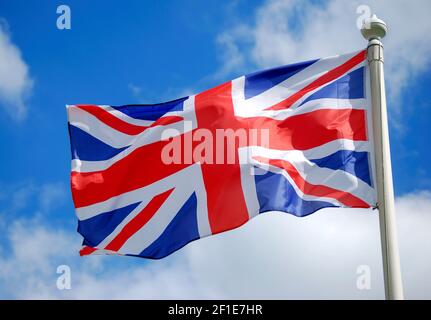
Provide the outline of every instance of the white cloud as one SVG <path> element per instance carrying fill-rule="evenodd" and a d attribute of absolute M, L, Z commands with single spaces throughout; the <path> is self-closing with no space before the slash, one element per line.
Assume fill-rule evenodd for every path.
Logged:
<path fill-rule="evenodd" d="M 66 190 L 65 186 L 61 183 L 49 183 L 41 186 L 40 189 L 39 199 L 40 205 L 42 211 L 50 211 L 54 209 L 63 203 L 66 197 Z"/>
<path fill-rule="evenodd" d="M 2 190 L 2 194 L 0 194 L 0 213 L 5 215 L 12 216 L 17 214 L 21 211 L 24 211 L 31 204 L 33 207 L 38 204 L 37 210 L 42 213 L 46 213 L 64 204 L 66 197 L 66 187 L 63 183 L 57 182 L 53 182 L 41 184 L 36 184 L 30 181 L 24 183 L 13 185 L 8 185 L 0 183 L 0 189 Z"/>
<path fill-rule="evenodd" d="M 305 218 L 298 218 L 282 213 L 270 213 L 260 216 L 238 229 L 194 242 L 164 260 L 149 261 L 123 257 L 97 256 L 81 258 L 76 255 L 80 240 L 75 231 L 62 228 L 52 228 L 36 219 L 16 221 L 6 229 L 9 250 L 2 249 L 9 254 L 0 256 L 0 296 L 10 298 L 81 298 L 85 299 L 156 298 L 228 298 L 349 299 L 354 298 L 383 299 L 383 289 L 377 212 L 357 209 L 326 209 Z M 397 198 L 397 208 L 400 248 L 406 298 L 431 298 L 431 283 L 424 281 L 431 266 L 431 258 L 425 253 L 431 250 L 428 233 L 431 227 L 431 193 L 423 191 Z M 60 291 L 56 287 L 56 267 L 61 264 L 70 265 L 72 272 L 72 289 Z M 371 269 L 371 291 L 356 290 L 357 269 L 358 265 L 369 265 Z"/>
<path fill-rule="evenodd" d="M 240 66 L 244 65 L 244 58 L 240 51 L 238 46 L 236 42 L 238 36 L 241 36 L 242 30 L 239 26 L 234 31 L 234 33 L 227 33 L 227 32 L 220 34 L 217 38 L 217 42 L 218 46 L 222 48 L 221 52 L 222 68 L 216 72 L 213 76 L 214 79 L 218 79 L 229 73 L 233 71 Z"/>
<path fill-rule="evenodd" d="M 225 47 L 226 61 L 218 73 L 235 71 L 242 73 L 246 64 L 258 67 L 267 67 L 350 52 L 365 47 L 366 43 L 356 26 L 356 21 L 359 16 L 356 12 L 357 7 L 364 4 L 369 5 L 371 12 L 375 13 L 389 25 L 389 33 L 384 40 L 386 61 L 386 81 L 388 85 L 389 101 L 393 111 L 399 113 L 401 109 L 398 99 L 409 83 L 417 75 L 426 70 L 430 64 L 431 41 L 430 37 L 431 23 L 428 14 L 431 10 L 431 2 L 427 0 L 414 0 L 414 5 L 410 2 L 399 0 L 360 0 L 356 1 L 330 0 L 324 5 L 310 2 L 295 0 L 274 0 L 265 2 L 256 12 L 252 24 L 238 24 L 225 31 L 219 38 L 230 40 L 218 43 Z M 235 52 L 235 59 L 229 59 L 231 52 Z M 409 106 L 402 106 L 404 111 L 408 110 Z"/>
<path fill-rule="evenodd" d="M 29 68 L 23 59 L 19 49 L 11 40 L 4 20 L 0 20 L 0 105 L 13 119 L 20 120 L 25 118 L 27 112 L 26 99 L 30 92 L 33 85 L 33 81 L 30 77 L 29 72 Z"/>
<path fill-rule="evenodd" d="M 8 208 L 8 211 L 13 212 L 25 208 L 28 204 L 31 198 L 36 192 L 36 187 L 31 183 L 30 183 L 15 189 L 11 197 L 11 204 Z"/>
<path fill-rule="evenodd" d="M 414 292 L 414 297 L 420 299 L 431 299 L 431 281 L 428 281 L 431 268 L 431 259 L 430 255 L 431 249 L 430 233 L 431 227 L 431 192 L 427 191 L 420 191 L 404 196 L 397 201 L 397 208 L 400 213 L 398 221 L 400 245 L 400 250 L 405 291 L 408 293 Z"/>
<path fill-rule="evenodd" d="M 125 267 L 121 268 L 111 267 L 109 263 L 115 263 L 114 259 L 133 259 L 124 257 L 93 256 L 86 258 L 79 258 L 78 253 L 80 238 L 76 233 L 62 229 L 53 229 L 43 224 L 41 220 L 30 219 L 16 221 L 8 228 L 9 252 L 0 258 L 0 298 L 40 299 L 55 298 L 88 299 L 97 299 L 180 298 L 194 297 L 197 293 L 202 297 L 209 297 L 209 291 L 198 292 L 197 287 L 190 277 L 190 270 L 182 259 L 174 258 L 150 262 L 144 267 Z M 56 286 L 57 266 L 64 264 L 71 266 L 72 290 L 58 290 Z"/>

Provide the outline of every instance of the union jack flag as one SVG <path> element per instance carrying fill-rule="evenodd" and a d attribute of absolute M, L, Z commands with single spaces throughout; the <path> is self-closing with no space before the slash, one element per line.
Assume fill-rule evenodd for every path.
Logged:
<path fill-rule="evenodd" d="M 376 206 L 376 193 L 373 183 L 373 148 L 368 76 L 365 50 L 349 54 L 288 65 L 243 76 L 196 95 L 160 104 L 111 106 L 105 105 L 71 105 L 67 107 L 72 156 L 71 188 L 78 221 L 78 231 L 84 238 L 80 255 L 100 253 L 127 255 L 156 259 L 165 257 L 193 240 L 237 228 L 258 214 L 269 211 L 282 211 L 301 217 L 326 207 L 370 208 Z M 226 161 L 228 144 L 224 140 L 221 147 L 216 134 L 221 130 L 257 132 L 252 139 L 233 138 L 233 161 Z M 165 162 L 162 154 L 176 142 L 183 153 L 181 161 Z M 206 138 L 206 145 L 216 146 L 213 156 L 201 145 Z M 262 139 L 259 132 L 267 132 L 268 140 Z"/>

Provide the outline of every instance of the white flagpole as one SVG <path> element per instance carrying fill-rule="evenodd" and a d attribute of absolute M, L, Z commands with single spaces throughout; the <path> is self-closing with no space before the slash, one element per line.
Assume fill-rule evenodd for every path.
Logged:
<path fill-rule="evenodd" d="M 380 40 L 386 35 L 387 28 L 384 22 L 373 15 L 364 25 L 361 30 L 362 35 L 369 41 L 367 51 L 370 74 L 373 128 L 374 142 L 376 187 L 377 187 L 379 217 L 380 223 L 381 245 L 382 249 L 385 295 L 387 300 L 403 300 L 403 292 L 396 230 L 395 210 L 390 151 L 386 100 L 383 68 L 384 64 L 383 55 L 383 46 Z"/>

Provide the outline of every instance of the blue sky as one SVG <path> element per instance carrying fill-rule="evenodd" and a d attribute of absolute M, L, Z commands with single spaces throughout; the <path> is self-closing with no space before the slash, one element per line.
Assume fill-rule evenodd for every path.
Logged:
<path fill-rule="evenodd" d="M 6 0 L 0 2 L 0 30 L 19 51 L 20 60 L 29 68 L 23 81 L 33 84 L 21 94 L 26 115 L 18 118 L 14 114 L 14 104 L 6 99 L 0 100 L 0 143 L 2 150 L 0 173 L 0 245 L 5 265 L 18 255 L 12 232 L 26 231 L 33 221 L 40 229 L 30 231 L 36 236 L 42 232 L 59 232 L 60 239 L 73 239 L 76 251 L 49 256 L 54 266 L 40 279 L 47 288 L 46 281 L 56 281 L 55 266 L 62 263 L 74 265 L 76 269 L 87 268 L 92 276 L 141 267 L 148 263 L 139 259 L 97 258 L 97 267 L 76 258 L 81 239 L 75 234 L 76 225 L 69 187 L 70 156 L 65 105 L 79 103 L 120 105 L 124 104 L 161 102 L 201 91 L 238 76 L 264 67 L 357 50 L 366 45 L 355 25 L 357 3 L 344 4 L 350 18 L 347 30 L 339 30 L 341 45 L 335 39 L 336 22 L 328 22 L 322 15 L 335 18 L 340 17 L 336 7 L 337 1 L 320 2 L 274 1 L 124 1 L 69 1 L 63 2 L 71 8 L 72 30 L 58 30 L 56 8 L 60 3 L 56 1 L 42 1 Z M 429 48 L 424 42 L 431 42 L 414 29 L 411 33 L 414 39 L 404 34 L 397 36 L 396 16 L 403 11 L 403 6 L 398 3 L 390 8 L 376 0 L 369 5 L 383 18 L 394 21 L 394 32 L 388 35 L 387 64 L 389 69 L 387 75 L 393 171 L 396 196 L 405 200 L 412 194 L 422 194 L 427 208 L 431 187 L 429 118 L 431 120 L 431 84 Z M 23 296 L 11 289 L 12 284 L 0 277 L 0 297 L 16 297 Z M 419 17 L 416 28 L 429 30 L 430 24 Z M 407 43 L 415 53 L 410 62 L 402 42 Z M 271 14 L 275 10 L 286 16 L 275 16 L 273 21 L 264 20 Z M 424 1 L 417 10 L 429 12 L 429 5 Z M 303 24 L 315 19 L 315 29 Z M 380 298 L 380 290 L 370 296 Z M 176 261 L 169 258 L 164 267 Z M 47 296 L 54 295 L 51 289 L 47 289 Z M 290 50 L 294 44 L 304 47 Z M 0 81 L 8 81 L 8 76 L 0 77 Z M 7 70 L 10 74 L 16 72 L 11 67 Z M 417 15 L 409 9 L 406 14 Z M 286 47 L 279 44 L 286 39 Z M 267 32 L 263 38 L 260 32 Z"/>

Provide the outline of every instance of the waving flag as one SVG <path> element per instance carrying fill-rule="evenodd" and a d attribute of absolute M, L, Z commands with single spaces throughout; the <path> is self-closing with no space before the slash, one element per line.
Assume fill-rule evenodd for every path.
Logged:
<path fill-rule="evenodd" d="M 81 255 L 100 253 L 127 255 L 158 259 L 165 257 L 193 240 L 239 227 L 256 215 L 269 211 L 282 211 L 301 217 L 326 207 L 368 208 L 376 206 L 376 194 L 373 183 L 372 133 L 366 60 L 366 51 L 361 51 L 345 55 L 288 65 L 243 76 L 196 95 L 161 104 L 112 106 L 102 105 L 68 105 L 69 128 L 72 152 L 71 187 L 78 220 L 78 231 L 84 238 Z"/>

